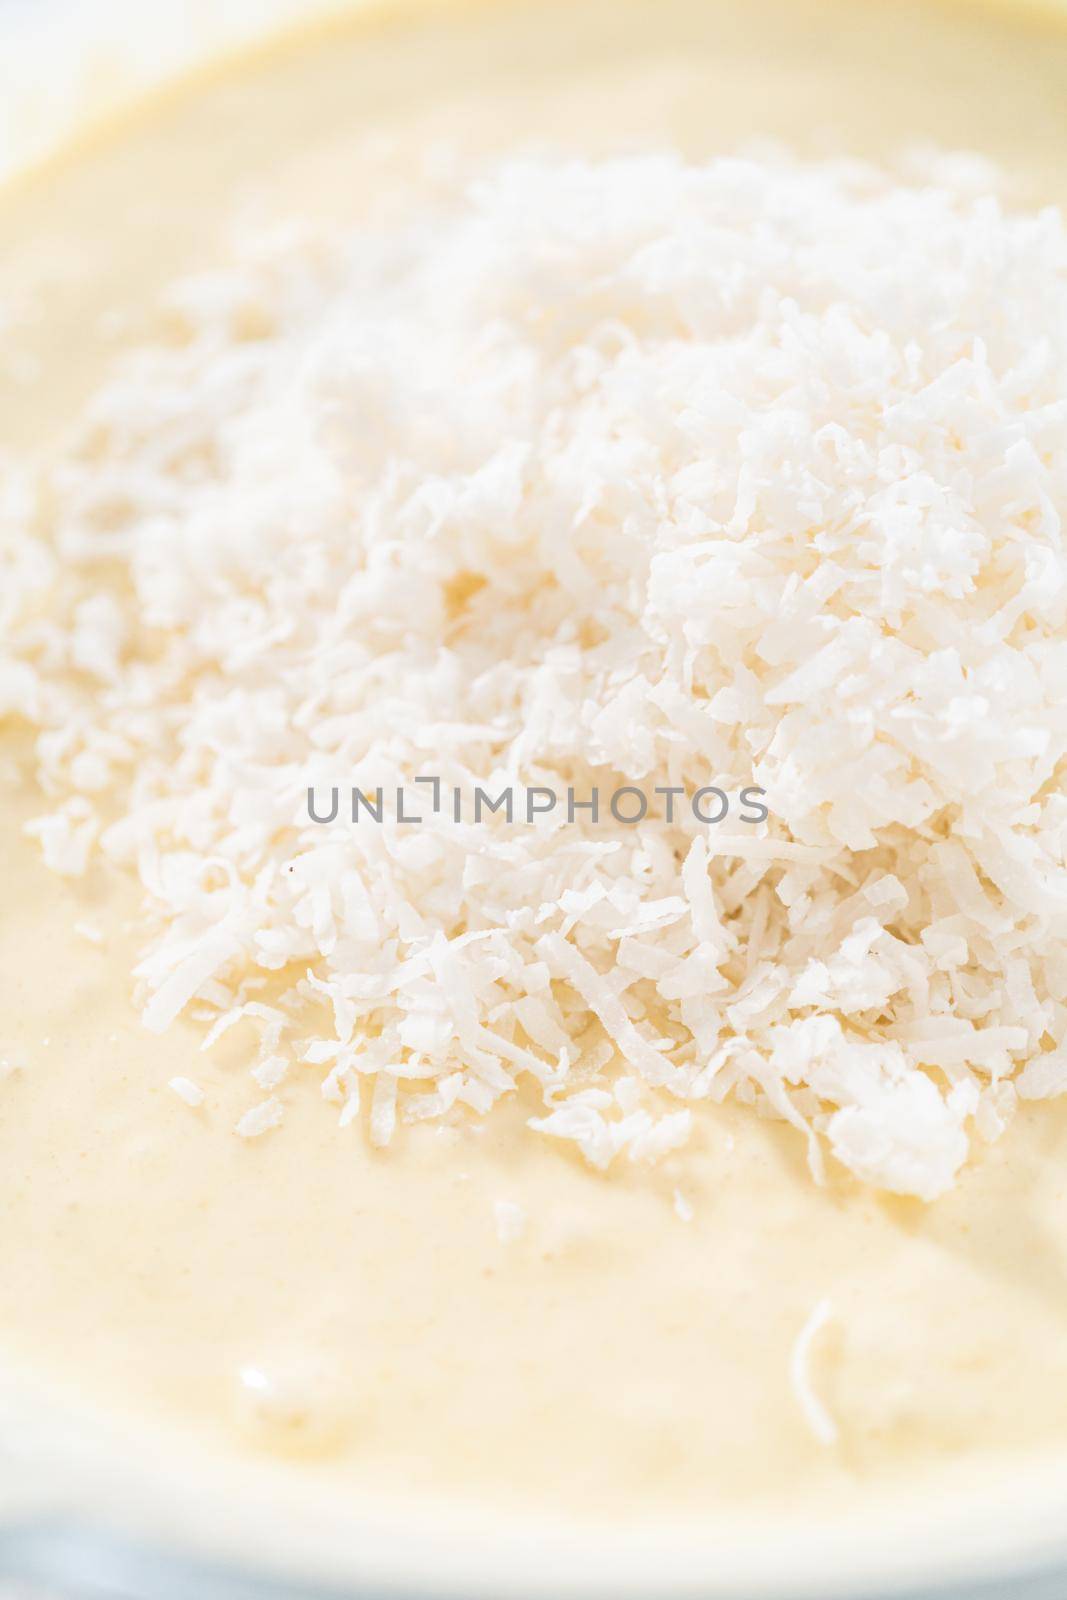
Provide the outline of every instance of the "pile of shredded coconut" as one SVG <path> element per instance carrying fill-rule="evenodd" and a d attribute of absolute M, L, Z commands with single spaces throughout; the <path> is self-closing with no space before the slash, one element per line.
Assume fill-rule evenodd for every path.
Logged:
<path fill-rule="evenodd" d="M 62 458 L 4 487 L 0 713 L 36 726 L 38 769 L 52 808 L 33 828 L 52 867 L 78 874 L 98 851 L 141 876 L 150 923 L 138 975 L 148 1028 L 162 1031 L 181 1013 L 259 1029 L 258 1095 L 238 1131 L 258 1135 L 280 1122 L 293 1073 L 318 1069 L 325 1097 L 386 1145 L 397 1123 L 533 1095 L 530 1127 L 575 1143 L 593 1164 L 659 1155 L 687 1139 L 693 1102 L 734 1097 L 801 1130 L 817 1176 L 825 1149 L 866 1182 L 931 1199 L 952 1184 L 973 1136 L 996 1137 L 1017 1101 L 1067 1088 L 1067 801 L 1061 793 L 1067 726 L 1067 232 L 1057 212 L 1013 217 L 952 170 L 921 188 L 861 166 L 645 155 L 601 162 L 515 157 L 400 221 L 339 240 L 291 232 L 173 293 L 155 346 L 137 351 L 97 395 Z M 408 784 L 430 772 L 448 785 L 763 786 L 771 821 L 701 826 L 688 808 L 633 826 L 554 814 L 518 822 L 310 823 L 307 786 Z"/>

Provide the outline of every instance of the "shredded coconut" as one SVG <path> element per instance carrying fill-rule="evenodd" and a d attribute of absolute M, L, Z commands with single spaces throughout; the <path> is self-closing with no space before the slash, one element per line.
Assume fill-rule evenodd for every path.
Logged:
<path fill-rule="evenodd" d="M 526 1227 L 527 1217 L 525 1209 L 516 1202 L 504 1200 L 496 1200 L 493 1205 L 497 1237 L 501 1243 L 508 1244 L 515 1242 L 523 1236 Z"/>
<path fill-rule="evenodd" d="M 817 1177 L 827 1152 L 866 1183 L 930 1199 L 952 1185 L 975 1134 L 996 1137 L 1015 1100 L 1067 1088 L 1067 802 L 1062 791 L 1067 721 L 1067 233 L 1057 212 L 1013 216 L 949 163 L 920 187 L 864 166 L 646 155 L 598 162 L 515 157 L 383 228 L 339 239 L 290 230 L 172 293 L 159 343 L 137 351 L 101 389 L 60 461 L 0 493 L 0 708 L 38 728 L 37 768 L 52 809 L 30 826 L 52 868 L 78 875 L 98 852 L 140 875 L 150 919 L 138 972 L 147 1027 L 161 1031 L 186 1010 L 257 1030 L 259 1086 L 277 1085 L 282 1031 L 309 1069 L 321 1065 L 342 1123 L 365 1107 L 368 1138 L 387 1146 L 399 1120 L 487 1114 L 523 1080 L 544 1098 L 531 1128 L 574 1144 L 594 1165 L 655 1158 L 686 1140 L 693 1104 L 732 1096 L 797 1128 Z M 426 806 L 421 824 L 310 821 L 307 788 L 409 789 L 433 771 L 446 792 L 522 785 L 764 788 L 771 820 L 704 827 L 685 806 L 633 825 L 555 810 L 521 826 L 492 813 L 476 826 Z M 251 1138 L 282 1118 L 273 1095 L 237 1124 Z"/>
<path fill-rule="evenodd" d="M 807 1424 L 815 1438 L 824 1446 L 836 1444 L 838 1437 L 837 1425 L 816 1392 L 811 1381 L 809 1366 L 812 1347 L 819 1334 L 830 1320 L 833 1313 L 830 1301 L 823 1298 L 813 1309 L 793 1344 L 790 1362 L 790 1374 L 793 1391 Z"/>
<path fill-rule="evenodd" d="M 258 1137 L 281 1124 L 283 1117 L 283 1106 L 277 1098 L 272 1096 L 252 1108 L 241 1117 L 235 1127 L 235 1132 L 244 1139 L 250 1139 Z"/>
<path fill-rule="evenodd" d="M 193 1081 L 183 1076 L 177 1076 L 169 1079 L 169 1087 L 190 1107 L 196 1108 L 202 1105 L 204 1100 L 204 1091 Z"/>

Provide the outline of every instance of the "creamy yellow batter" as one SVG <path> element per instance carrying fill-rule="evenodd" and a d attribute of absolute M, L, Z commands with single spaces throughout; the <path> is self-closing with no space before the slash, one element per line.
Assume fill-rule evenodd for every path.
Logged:
<path fill-rule="evenodd" d="M 101 868 L 76 885 L 49 875 L 20 825 L 41 808 L 25 734 L 4 726 L 0 778 L 0 1057 L 18 1068 L 0 1082 L 0 1349 L 9 1374 L 29 1374 L 121 1421 L 132 1454 L 144 1428 L 252 1471 L 263 1457 L 276 1463 L 281 1493 L 298 1479 L 353 1505 L 363 1495 L 430 1496 L 587 1518 L 721 1517 L 742 1508 L 839 1516 L 901 1487 L 997 1470 L 994 1459 L 1067 1446 L 1067 1113 L 1055 1105 L 1030 1106 L 934 1206 L 874 1195 L 841 1178 L 815 1189 L 796 1135 L 732 1106 L 704 1110 L 692 1145 L 657 1166 L 604 1176 L 523 1130 L 524 1108 L 445 1128 L 405 1127 L 384 1154 L 323 1113 L 318 1072 L 287 1082 L 285 1126 L 253 1144 L 231 1133 L 249 1103 L 248 1036 L 236 1028 L 207 1056 L 192 1022 L 149 1038 L 130 1004 L 136 894 Z M 48 449 L 120 344 L 136 341 L 155 295 L 168 280 L 218 259 L 239 216 L 351 215 L 384 202 L 394 175 L 410 176 L 436 136 L 479 151 L 537 135 L 587 150 L 666 138 L 697 154 L 768 134 L 812 150 L 878 155 L 927 139 L 992 155 L 1029 200 L 1067 192 L 1067 32 L 999 12 L 902 4 L 581 2 L 453 8 L 311 36 L 184 90 L 13 189 L 0 210 L 0 303 L 14 312 L 0 351 L 0 441 L 16 453 Z M 812 1348 L 811 1378 L 840 1435 L 824 1445 L 809 1428 L 790 1382 L 790 1350 L 813 1306 L 828 1297 L 833 1314 Z M 498 1239 L 494 1202 L 516 1202 L 530 1219 L 520 1239 Z M 190 1109 L 166 1085 L 180 1074 L 205 1087 L 205 1105 Z M 103 930 L 96 946 L 75 925 Z"/>

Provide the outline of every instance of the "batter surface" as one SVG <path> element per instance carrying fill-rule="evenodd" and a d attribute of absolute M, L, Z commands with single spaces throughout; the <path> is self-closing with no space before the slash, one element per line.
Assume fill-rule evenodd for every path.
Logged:
<path fill-rule="evenodd" d="M 655 1166 L 601 1174 L 523 1130 L 525 1109 L 441 1128 L 403 1127 L 385 1153 L 323 1115 L 319 1073 L 287 1080 L 285 1125 L 257 1142 L 232 1135 L 250 1100 L 242 1026 L 204 1056 L 194 1023 L 148 1037 L 130 1002 L 137 894 L 101 866 L 74 885 L 47 872 L 21 824 L 42 809 L 25 731 L 6 724 L 0 773 L 0 1058 L 12 1068 L 0 1082 L 0 1351 L 11 1375 L 31 1374 L 137 1429 L 156 1427 L 237 1463 L 267 1458 L 330 1493 L 447 1496 L 586 1517 L 703 1516 L 755 1504 L 840 1514 L 926 1474 L 983 1469 L 988 1457 L 1059 1449 L 1067 1440 L 1067 1113 L 1055 1105 L 1029 1106 L 933 1206 L 872 1194 L 841 1176 L 816 1189 L 794 1133 L 731 1106 L 704 1109 L 691 1145 Z M 435 138 L 480 152 L 534 136 L 597 152 L 653 137 L 699 155 L 768 134 L 812 150 L 878 156 L 927 139 L 995 157 L 1026 199 L 1059 199 L 1067 149 L 1067 35 L 1006 15 L 903 5 L 592 4 L 473 8 L 312 37 L 200 83 L 12 190 L 0 210 L 0 441 L 16 456 L 49 449 L 122 344 L 137 342 L 160 287 L 223 256 L 235 218 L 352 217 L 386 204 L 395 177 L 411 178 Z M 810 1380 L 838 1433 L 828 1444 L 810 1428 L 791 1380 L 791 1352 L 812 1309 L 825 1299 L 831 1315 L 810 1348 Z M 517 1238 L 499 1238 L 497 1202 L 520 1206 L 527 1223 Z M 190 1108 L 167 1085 L 174 1076 L 195 1077 L 207 1097 Z"/>

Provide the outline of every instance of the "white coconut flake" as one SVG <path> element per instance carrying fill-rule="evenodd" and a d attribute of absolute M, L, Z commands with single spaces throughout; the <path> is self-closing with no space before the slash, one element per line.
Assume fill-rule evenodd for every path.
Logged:
<path fill-rule="evenodd" d="M 202 1105 L 205 1097 L 202 1088 L 189 1078 L 181 1076 L 177 1076 L 168 1080 L 168 1085 L 189 1107 L 196 1108 Z"/>
<path fill-rule="evenodd" d="M 931 1200 L 955 1183 L 975 1138 L 997 1138 L 1017 1103 L 1066 1091 L 1067 800 L 1067 231 L 1058 212 L 1007 213 L 973 162 L 930 158 L 921 172 L 795 161 L 775 153 L 692 165 L 667 152 L 590 161 L 525 155 L 435 184 L 433 197 L 358 233 L 290 231 L 237 246 L 231 265 L 173 289 L 157 338 L 121 360 L 54 461 L 3 477 L 0 711 L 31 726 L 48 813 L 29 825 L 50 868 L 77 877 L 99 856 L 139 878 L 148 914 L 136 977 L 147 1027 L 210 1021 L 206 1046 L 244 1019 L 258 1036 L 252 1072 L 267 1093 L 280 1082 L 280 1045 L 324 1078 L 332 1116 L 353 1122 L 364 1090 L 369 1140 L 384 1148 L 407 1121 L 486 1116 L 515 1092 L 540 1097 L 528 1124 L 603 1169 L 618 1159 L 653 1160 L 688 1137 L 693 1101 L 733 1098 L 795 1127 L 817 1180 L 828 1153 L 865 1183 Z M 633 827 L 613 817 L 605 799 L 620 782 L 642 790 L 650 813 Z M 471 796 L 511 786 L 520 811 L 471 819 Z M 721 825 L 700 821 L 687 797 L 716 787 L 732 800 Z M 276 1125 L 281 1105 L 270 1097 L 238 1124 L 245 1137 Z M 310 820 L 307 790 L 339 800 L 336 823 Z M 521 805 L 540 785 L 560 798 L 528 824 Z M 751 785 L 769 814 L 746 822 L 738 798 Z M 352 822 L 351 786 L 385 810 Z M 420 824 L 396 821 L 397 787 Z M 600 818 L 580 806 L 599 787 Z"/>
<path fill-rule="evenodd" d="M 790 1359 L 790 1378 L 794 1395 L 810 1430 L 819 1443 L 828 1447 L 835 1444 L 839 1436 L 837 1424 L 815 1390 L 810 1376 L 810 1360 L 812 1348 L 822 1330 L 832 1318 L 833 1308 L 829 1299 L 823 1299 L 816 1304 L 794 1342 Z"/>
<path fill-rule="evenodd" d="M 502 1244 L 510 1244 L 519 1240 L 524 1234 L 527 1223 L 527 1213 L 521 1205 L 512 1201 L 499 1199 L 494 1202 L 493 1207 L 497 1237 Z"/>
<path fill-rule="evenodd" d="M 33 819 L 25 824 L 25 832 L 39 841 L 45 863 L 50 869 L 64 876 L 79 877 L 85 873 L 99 827 L 98 819 L 93 808 L 84 797 L 74 796 L 48 815 Z"/>
<path fill-rule="evenodd" d="M 353 1081 L 348 1095 L 341 1109 L 338 1119 L 338 1127 L 343 1128 L 347 1127 L 358 1117 L 361 1107 L 361 1097 L 358 1080 Z"/>
<path fill-rule="evenodd" d="M 250 1074 L 259 1087 L 265 1091 L 269 1091 L 279 1086 L 287 1075 L 289 1066 L 288 1059 L 279 1055 L 271 1055 L 256 1063 L 250 1070 Z"/>
<path fill-rule="evenodd" d="M 254 1139 L 280 1125 L 283 1119 L 283 1109 L 281 1101 L 276 1097 L 272 1096 L 252 1108 L 241 1117 L 235 1126 L 235 1132 L 244 1139 Z"/>
<path fill-rule="evenodd" d="M 383 1148 L 391 1142 L 395 1128 L 398 1086 L 397 1077 L 383 1071 L 375 1077 L 370 1116 L 370 1137 L 373 1145 Z"/>
<path fill-rule="evenodd" d="M 1057 1096 L 1067 1091 L 1067 1051 L 1062 1049 L 1034 1057 L 1017 1077 L 1015 1085 L 1019 1097 L 1028 1100 L 1039 1100 Z"/>

